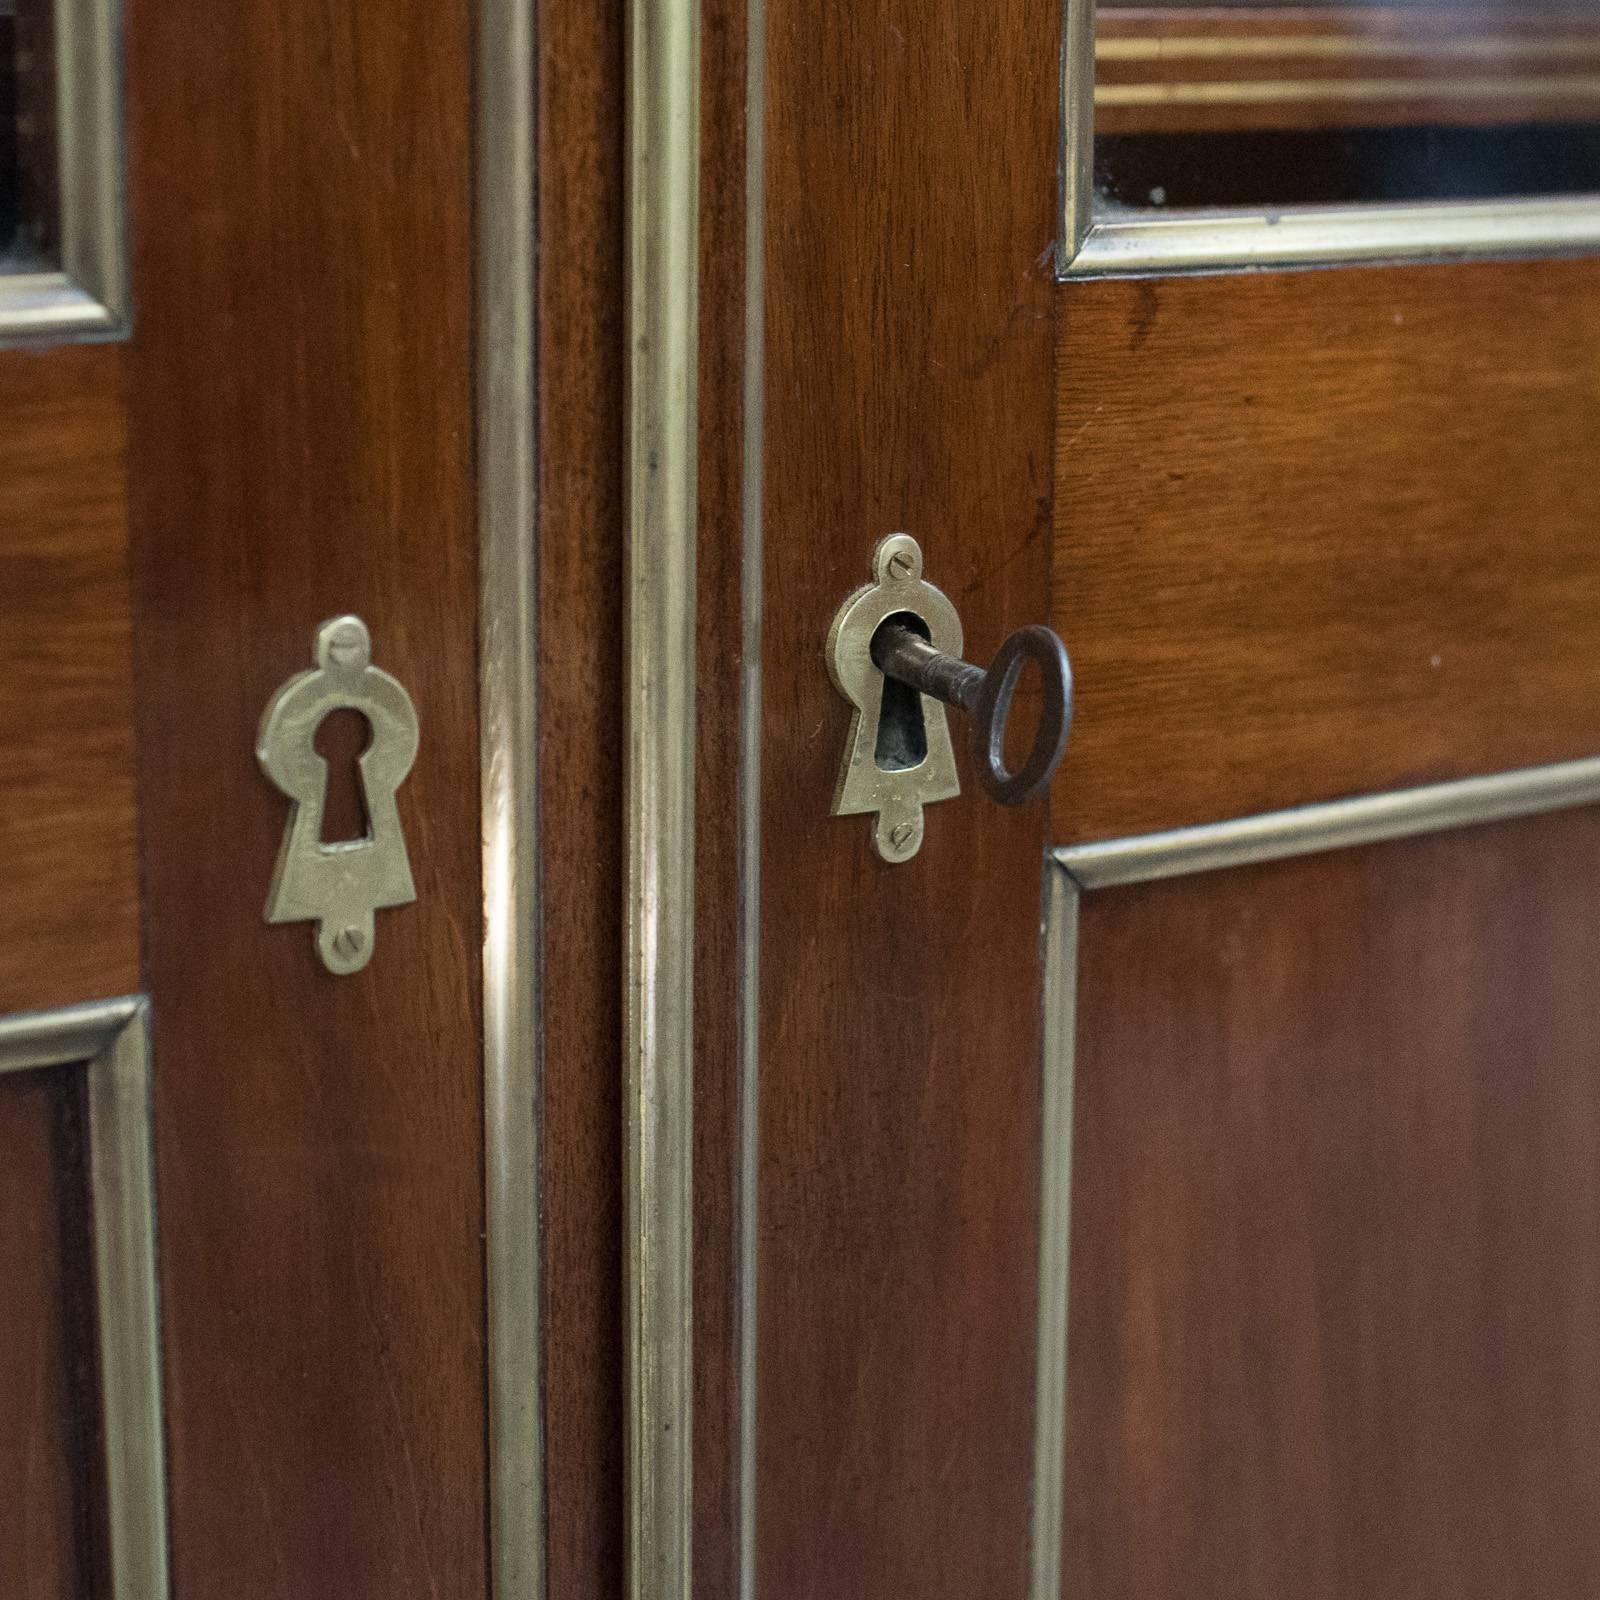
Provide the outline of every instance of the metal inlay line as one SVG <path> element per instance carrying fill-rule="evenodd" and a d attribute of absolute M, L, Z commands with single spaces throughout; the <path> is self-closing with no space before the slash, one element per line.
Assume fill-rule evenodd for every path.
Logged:
<path fill-rule="evenodd" d="M 764 591 L 765 196 L 766 0 L 748 0 L 746 13 L 745 218 L 745 337 L 743 386 L 742 515 L 742 675 L 740 701 L 740 880 L 739 899 L 740 999 L 738 1167 L 738 1589 L 740 1600 L 754 1600 L 756 1590 L 757 1524 L 758 1221 L 759 1215 L 762 644 Z"/>
<path fill-rule="evenodd" d="M 490 1569 L 493 1600 L 543 1600 L 545 1589 L 539 1119 L 542 1087 L 541 948 L 538 830 L 538 753 L 535 297 L 536 191 L 534 0 L 485 0 L 478 17 L 476 98 L 477 382 L 480 782 L 482 812 L 485 1210 L 488 1347 Z"/>
<path fill-rule="evenodd" d="M 624 795 L 624 1127 L 627 1590 L 630 1600 L 689 1600 L 692 1582 L 693 1288 L 693 1016 L 697 371 L 697 267 L 700 105 L 698 0 L 631 0 L 628 62 L 628 361 Z"/>

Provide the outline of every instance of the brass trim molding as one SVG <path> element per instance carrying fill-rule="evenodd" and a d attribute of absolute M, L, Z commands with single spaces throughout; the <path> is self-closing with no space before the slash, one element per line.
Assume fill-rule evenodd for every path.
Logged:
<path fill-rule="evenodd" d="M 1108 210 L 1097 206 L 1092 180 L 1096 57 L 1094 0 L 1064 0 L 1060 103 L 1058 278 L 1066 279 L 1411 261 L 1572 254 L 1600 250 L 1600 195 L 1345 206 L 1304 206 L 1273 210 Z M 1231 84 L 1107 86 L 1101 91 L 1103 104 L 1203 103 L 1214 99 L 1328 97 L 1336 91 L 1372 99 L 1403 98 L 1401 89 L 1383 79 L 1343 85 Z M 1571 78 L 1552 80 L 1551 97 L 1573 93 Z M 1128 54 L 1140 41 L 1120 39 L 1106 44 Z M 1462 91 L 1487 92 L 1476 80 L 1462 80 Z"/>
<path fill-rule="evenodd" d="M 1585 759 L 1302 807 L 1194 827 L 1060 849 L 1053 853 L 1053 861 L 1081 888 L 1092 889 L 1230 868 L 1533 815 L 1600 801 L 1600 758 Z"/>
<path fill-rule="evenodd" d="M 1301 206 L 1274 212 L 1191 211 L 1126 211 L 1099 215 L 1084 228 L 1076 254 L 1059 268 L 1066 279 L 1368 263 L 1576 254 L 1600 249 L 1600 196 L 1585 196 L 1340 207 Z"/>
<path fill-rule="evenodd" d="M 59 265 L 43 271 L 0 272 L 0 345 L 114 337 L 127 333 L 128 297 L 123 193 L 125 160 L 122 115 L 120 0 L 54 0 L 52 10 L 55 56 Z"/>
<path fill-rule="evenodd" d="M 545 1587 L 542 1335 L 540 1313 L 541 912 L 539 899 L 535 299 L 536 193 L 534 0 L 485 0 L 477 24 L 475 224 L 477 245 L 477 491 L 479 554 L 479 670 L 483 901 L 483 1031 L 490 1562 L 493 1600 L 543 1600 Z"/>
<path fill-rule="evenodd" d="M 1061 221 L 1057 252 L 1057 273 L 1062 277 L 1080 255 L 1094 221 L 1093 148 L 1096 41 L 1095 36 L 1095 0 L 1064 0 L 1060 74 L 1060 147 L 1058 151 Z"/>
<path fill-rule="evenodd" d="M 99 1377 L 103 1431 L 111 1600 L 167 1600 L 169 1580 L 150 1103 L 150 1055 L 147 1002 L 141 997 L 128 997 L 0 1018 L 0 1073 L 82 1065 L 86 1072 L 88 1136 Z"/>
<path fill-rule="evenodd" d="M 1058 849 L 1046 856 L 1041 1179 L 1033 1521 L 1030 1600 L 1058 1600 L 1061 1593 L 1062 1529 L 1067 1411 L 1072 1130 L 1080 898 L 1095 890 L 1241 867 L 1533 816 L 1600 802 L 1600 758 L 1585 759 L 1303 807 L 1166 832 Z"/>
<path fill-rule="evenodd" d="M 755 1600 L 757 1544 L 757 1452 L 759 1145 L 760 1120 L 762 660 L 764 590 L 765 198 L 766 0 L 746 0 L 745 195 L 745 339 L 743 378 L 741 631 L 743 664 L 740 697 L 740 1012 L 738 1146 L 738 1494 L 738 1600 Z"/>
<path fill-rule="evenodd" d="M 693 1023 L 697 373 L 697 272 L 700 88 L 698 0 L 632 0 L 629 19 L 627 168 L 628 360 L 624 797 L 624 1120 L 627 1592 L 631 1600 L 688 1600 L 691 1592 L 693 1383 L 692 1308 Z"/>
<path fill-rule="evenodd" d="M 1069 1268 L 1078 916 L 1079 889 L 1065 872 L 1053 867 L 1047 858 L 1044 874 L 1041 1125 L 1042 1150 L 1040 1188 L 1034 1456 L 1032 1494 L 1030 1600 L 1062 1600 L 1062 1573 Z"/>

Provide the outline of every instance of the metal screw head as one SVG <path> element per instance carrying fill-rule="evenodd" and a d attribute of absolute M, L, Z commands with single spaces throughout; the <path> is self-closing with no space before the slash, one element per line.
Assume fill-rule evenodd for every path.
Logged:
<path fill-rule="evenodd" d="M 917 854 L 922 844 L 924 830 L 920 816 L 915 818 L 903 817 L 888 827 L 875 830 L 874 840 L 878 855 L 887 862 L 896 863 L 907 861 Z"/>
<path fill-rule="evenodd" d="M 920 579 L 922 571 L 922 553 L 916 540 L 907 533 L 893 533 L 882 538 L 874 549 L 873 572 L 879 582 L 913 582 Z"/>
<path fill-rule="evenodd" d="M 320 665 L 345 669 L 364 668 L 370 663 L 371 645 L 369 630 L 359 617 L 347 615 L 328 620 L 319 628 L 316 658 Z"/>
<path fill-rule="evenodd" d="M 358 957 L 364 948 L 365 938 L 362 930 L 352 925 L 339 930 L 332 941 L 334 950 L 342 958 L 348 960 Z"/>
<path fill-rule="evenodd" d="M 335 634 L 330 644 L 330 653 L 334 661 L 341 665 L 349 665 L 358 660 L 362 652 L 362 640 L 351 630 L 347 630 Z"/>

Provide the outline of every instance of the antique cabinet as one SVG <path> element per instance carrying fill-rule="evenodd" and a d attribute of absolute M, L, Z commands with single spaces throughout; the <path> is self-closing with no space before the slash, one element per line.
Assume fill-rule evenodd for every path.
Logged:
<path fill-rule="evenodd" d="M 0 1596 L 714 1599 L 1590 1594 L 1600 1582 L 1600 922 L 1600 665 L 1600 25 L 1591 11 L 1436 4 L 1218 7 L 731 0 L 0 1 L 0 852 L 10 921 L 0 947 Z M 988 798 L 966 714 L 906 688 L 833 627 L 904 536 L 900 623 L 982 666 L 1025 624 L 1051 628 L 1072 660 L 1072 731 L 1045 793 L 1011 807 Z M 1050 696 L 1027 668 L 999 755 L 1014 771 Z M 915 791 L 915 828 L 874 830 L 873 805 Z"/>

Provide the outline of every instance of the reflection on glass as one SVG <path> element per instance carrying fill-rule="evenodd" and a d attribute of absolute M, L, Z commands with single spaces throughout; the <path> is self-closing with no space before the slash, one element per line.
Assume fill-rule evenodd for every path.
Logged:
<path fill-rule="evenodd" d="M 37 265 L 49 259 L 53 240 L 53 131 L 49 10 L 47 0 L 0 0 L 0 271 Z"/>
<path fill-rule="evenodd" d="M 1321 5 L 1133 6 L 1102 0 L 1097 13 L 1095 179 L 1100 209 L 1271 208 L 1298 204 L 1445 199 L 1600 192 L 1600 0 L 1562 6 L 1456 4 L 1448 0 L 1376 5 L 1337 0 Z"/>

